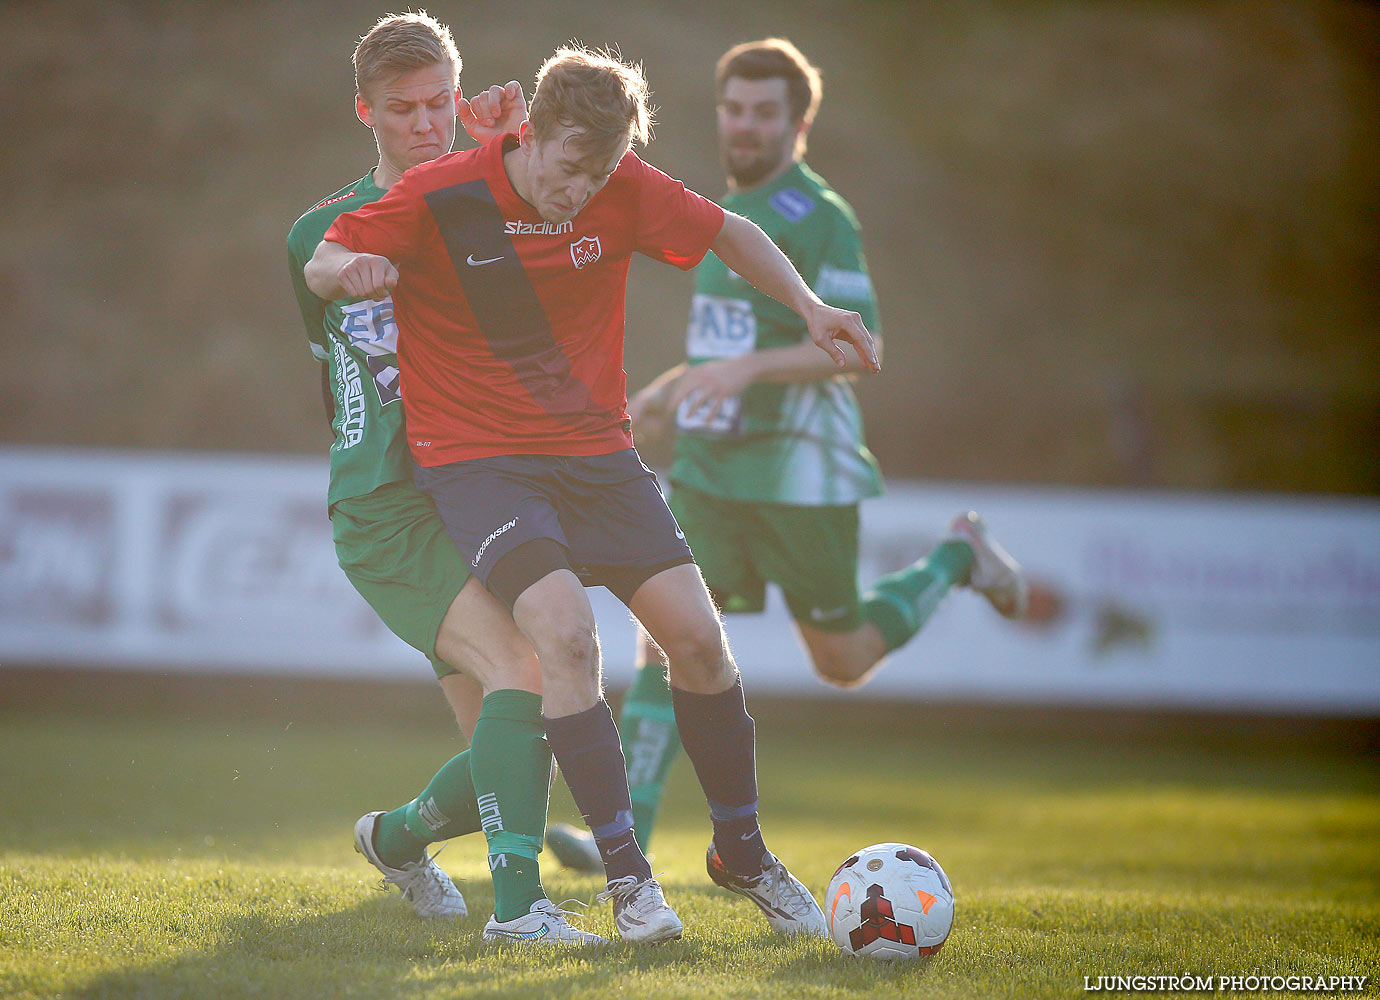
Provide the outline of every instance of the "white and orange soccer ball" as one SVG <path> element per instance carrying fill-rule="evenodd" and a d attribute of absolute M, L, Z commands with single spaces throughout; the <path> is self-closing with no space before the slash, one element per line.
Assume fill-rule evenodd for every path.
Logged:
<path fill-rule="evenodd" d="M 823 903 L 831 937 L 845 953 L 882 960 L 912 959 L 936 954 L 947 940 L 954 917 L 954 897 L 951 883 L 940 865 L 926 851 L 901 843 L 880 843 L 858 851 L 843 862 L 833 876 Z"/>

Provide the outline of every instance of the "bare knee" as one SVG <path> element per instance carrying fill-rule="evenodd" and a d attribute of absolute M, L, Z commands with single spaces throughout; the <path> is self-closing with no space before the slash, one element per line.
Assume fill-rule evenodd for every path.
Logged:
<path fill-rule="evenodd" d="M 644 628 L 639 627 L 637 647 L 635 657 L 635 665 L 639 670 L 648 665 L 659 666 L 664 676 L 666 669 L 667 659 L 664 652 L 652 639 Z"/>
<path fill-rule="evenodd" d="M 458 635 L 448 636 L 443 632 L 436 645 L 437 655 L 444 661 L 476 678 L 489 690 L 509 688 L 540 693 L 540 665 L 532 646 L 514 629 L 511 635 L 474 637 Z"/>
<path fill-rule="evenodd" d="M 841 688 L 853 688 L 865 683 L 881 664 L 886 655 L 885 645 L 865 632 L 839 633 L 827 633 L 798 626 L 807 647 L 812 664 L 817 676 L 826 683 Z"/>
<path fill-rule="evenodd" d="M 599 662 L 599 648 L 595 623 L 580 616 L 564 616 L 549 619 L 543 622 L 538 634 L 534 636 L 538 654 L 543 664 L 560 669 L 573 675 L 583 675 L 597 674 Z"/>
<path fill-rule="evenodd" d="M 657 640 L 669 663 L 672 676 L 704 682 L 718 680 L 731 671 L 731 664 L 721 626 L 716 618 L 706 615 L 681 624 L 669 635 L 658 636 Z"/>
<path fill-rule="evenodd" d="M 485 591 L 477 579 L 471 578 L 455 598 L 439 626 L 435 642 L 435 652 L 440 659 L 472 678 L 486 690 L 514 688 L 540 693 L 540 669 L 534 650 L 515 625 L 507 610 Z"/>
<path fill-rule="evenodd" d="M 813 667 L 817 676 L 826 683 L 841 688 L 853 688 L 861 685 L 871 672 L 872 665 L 863 664 L 850 657 L 838 655 L 832 652 L 823 654 L 816 653 L 811 657 Z"/>

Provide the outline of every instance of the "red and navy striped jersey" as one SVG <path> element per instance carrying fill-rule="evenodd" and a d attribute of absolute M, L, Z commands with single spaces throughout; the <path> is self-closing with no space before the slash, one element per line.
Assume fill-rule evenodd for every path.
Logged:
<path fill-rule="evenodd" d="M 512 189 L 501 160 L 517 139 L 506 135 L 474 150 L 450 154 L 410 169 L 379 201 L 340 216 L 324 237 L 351 250 L 388 256 L 400 270 L 394 300 L 408 436 L 414 458 L 423 467 L 506 454 L 599 455 L 630 447 L 623 351 L 627 270 L 634 251 L 685 269 L 695 267 L 718 234 L 725 216 L 720 208 L 628 151 L 606 185 L 573 220 L 557 226 L 547 222 Z"/>

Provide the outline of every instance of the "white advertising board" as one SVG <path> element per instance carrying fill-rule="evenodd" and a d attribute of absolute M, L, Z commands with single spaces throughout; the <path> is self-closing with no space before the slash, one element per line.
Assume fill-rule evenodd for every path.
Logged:
<path fill-rule="evenodd" d="M 1028 568 L 1046 621 L 1016 624 L 997 617 L 979 596 L 960 590 L 949 596 L 920 635 L 893 656 L 869 684 L 868 694 L 907 699 L 944 698 L 1077 704 L 1126 704 L 1364 715 L 1380 712 L 1380 503 L 1364 500 L 1065 491 L 892 482 L 886 496 L 863 505 L 862 583 L 924 555 L 955 513 L 971 507 L 984 512 L 996 535 Z M 73 664 L 93 667 L 262 672 L 426 679 L 428 664 L 383 627 L 336 566 L 324 504 L 326 464 L 316 459 L 33 450 L 0 448 L 0 664 Z M 750 690 L 826 695 L 836 693 L 814 679 L 778 594 L 772 594 L 766 615 L 729 617 L 729 636 Z M 592 591 L 610 684 L 626 684 L 632 671 L 633 630 L 626 611 L 606 591 Z"/>

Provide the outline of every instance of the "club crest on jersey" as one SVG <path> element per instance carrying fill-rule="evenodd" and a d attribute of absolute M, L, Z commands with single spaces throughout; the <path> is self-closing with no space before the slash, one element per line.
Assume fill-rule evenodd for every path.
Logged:
<path fill-rule="evenodd" d="M 598 236 L 590 236 L 571 243 L 570 250 L 575 269 L 581 269 L 598 261 L 601 255 L 601 246 Z"/>

